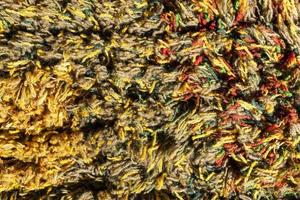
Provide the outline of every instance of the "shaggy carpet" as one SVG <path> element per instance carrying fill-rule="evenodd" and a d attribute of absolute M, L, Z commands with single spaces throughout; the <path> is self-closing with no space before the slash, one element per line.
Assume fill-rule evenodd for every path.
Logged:
<path fill-rule="evenodd" d="M 300 45 L 300 0 L 0 0 L 0 200 L 41 199 L 90 200 L 94 199 L 179 200 L 232 199 L 251 200 L 300 199 L 300 67 L 299 49 Z"/>

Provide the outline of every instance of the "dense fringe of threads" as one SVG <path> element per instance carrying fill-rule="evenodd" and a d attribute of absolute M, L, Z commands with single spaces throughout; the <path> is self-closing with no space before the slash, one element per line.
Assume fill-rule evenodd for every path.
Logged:
<path fill-rule="evenodd" d="M 300 111 L 300 27 L 299 22 L 300 0 L 0 0 L 0 199 L 106 199 L 195 199 L 240 199 L 244 200 L 259 199 L 300 199 L 300 121 L 298 115 Z"/>

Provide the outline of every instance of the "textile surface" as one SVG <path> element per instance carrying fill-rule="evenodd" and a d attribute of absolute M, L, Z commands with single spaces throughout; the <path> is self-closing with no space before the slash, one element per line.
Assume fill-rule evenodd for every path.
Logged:
<path fill-rule="evenodd" d="M 171 199 L 181 199 L 240 199 L 244 200 L 259 199 L 300 199 L 300 59 L 299 55 L 300 39 L 300 0 L 0 0 L 0 199 Z"/>

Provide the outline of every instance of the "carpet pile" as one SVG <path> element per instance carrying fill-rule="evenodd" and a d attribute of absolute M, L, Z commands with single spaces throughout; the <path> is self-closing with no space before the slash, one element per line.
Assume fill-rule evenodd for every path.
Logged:
<path fill-rule="evenodd" d="M 300 39 L 300 0 L 0 0 L 0 199 L 78 199 L 82 200 L 103 199 L 171 199 L 213 199 L 269 200 L 276 199 L 300 199 L 300 59 L 299 55 Z"/>

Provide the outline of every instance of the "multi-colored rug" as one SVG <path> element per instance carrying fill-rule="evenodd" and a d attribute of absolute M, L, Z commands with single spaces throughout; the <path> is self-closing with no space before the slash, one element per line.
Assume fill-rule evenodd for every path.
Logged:
<path fill-rule="evenodd" d="M 155 199 L 206 200 L 228 199 L 255 200 L 300 199 L 300 73 L 299 49 L 300 45 L 300 0 L 0 0 L 0 199 L 9 200 L 30 199 L 78 199 L 82 200 L 103 199 Z"/>

